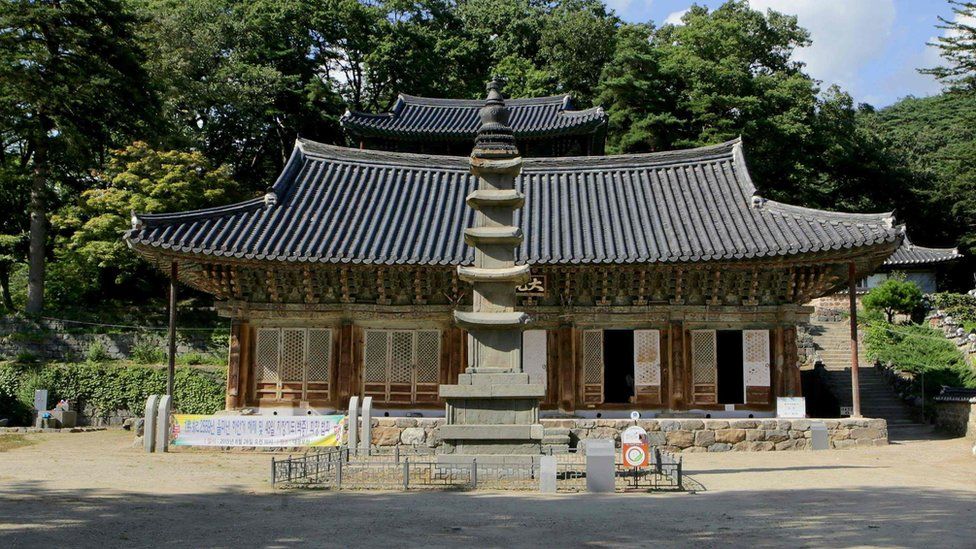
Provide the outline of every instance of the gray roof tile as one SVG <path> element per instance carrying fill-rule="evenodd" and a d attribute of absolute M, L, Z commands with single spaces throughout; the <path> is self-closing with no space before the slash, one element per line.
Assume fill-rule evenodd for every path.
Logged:
<path fill-rule="evenodd" d="M 738 140 L 711 147 L 640 155 L 527 159 L 515 185 L 527 198 L 515 218 L 526 236 L 517 254 L 520 264 L 654 263 L 745 259 L 793 255 L 876 245 L 890 246 L 902 236 L 890 214 L 847 214 L 803 208 L 759 199 L 746 169 Z M 473 225 L 473 212 L 465 206 L 465 196 L 477 186 L 466 158 L 349 149 L 300 140 L 273 188 L 277 203 L 269 206 L 260 198 L 228 206 L 188 212 L 139 216 L 140 227 L 125 236 L 134 247 L 148 251 L 155 249 L 213 256 L 281 261 L 383 264 L 464 264 L 473 261 L 473 250 L 463 243 L 462 230 Z"/>
<path fill-rule="evenodd" d="M 963 254 L 959 253 L 957 248 L 930 248 L 917 246 L 910 242 L 907 237 L 903 241 L 901 246 L 895 250 L 893 254 L 883 263 L 885 267 L 933 264 L 951 261 L 957 259 L 962 258 Z"/>

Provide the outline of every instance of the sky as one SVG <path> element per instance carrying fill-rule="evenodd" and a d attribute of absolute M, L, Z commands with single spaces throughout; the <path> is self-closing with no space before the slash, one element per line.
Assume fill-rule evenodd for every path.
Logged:
<path fill-rule="evenodd" d="M 940 60 L 937 50 L 927 44 L 946 31 L 937 28 L 939 15 L 950 19 L 953 11 L 946 0 L 749 0 L 752 7 L 763 11 L 770 9 L 797 16 L 799 24 L 810 31 L 813 44 L 796 52 L 796 59 L 806 63 L 808 74 L 823 82 L 823 89 L 832 84 L 838 84 L 858 101 L 878 107 L 887 106 L 908 95 L 922 97 L 938 93 L 941 87 L 931 76 L 919 74 L 916 69 L 938 65 Z M 694 3 L 714 8 L 722 4 L 721 0 L 604 0 L 624 21 L 635 22 L 653 21 L 657 26 L 667 22 L 679 23 L 681 14 Z"/>

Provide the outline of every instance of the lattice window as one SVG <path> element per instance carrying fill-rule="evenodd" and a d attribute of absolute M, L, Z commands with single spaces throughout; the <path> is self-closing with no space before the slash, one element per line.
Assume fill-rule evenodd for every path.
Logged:
<path fill-rule="evenodd" d="M 329 382 L 330 376 L 330 371 L 332 347 L 332 331 L 329 329 L 308 329 L 306 372 L 306 380 L 309 382 Z"/>
<path fill-rule="evenodd" d="M 268 383 L 275 383 L 279 381 L 278 374 L 280 331 L 277 329 L 271 329 L 263 328 L 257 330 L 257 336 L 255 358 L 256 381 Z"/>
<path fill-rule="evenodd" d="M 385 331 L 367 330 L 365 334 L 364 369 L 364 381 L 368 383 L 384 383 L 387 381 L 388 353 L 388 337 L 389 333 Z"/>
<path fill-rule="evenodd" d="M 661 386 L 660 334 L 659 330 L 634 330 L 634 357 L 635 383 L 639 386 Z"/>
<path fill-rule="evenodd" d="M 305 350 L 305 329 L 282 329 L 282 347 L 279 374 L 282 382 L 303 382 L 303 377 Z"/>
<path fill-rule="evenodd" d="M 695 330 L 691 332 L 691 348 L 693 371 L 693 380 L 694 384 L 715 384 L 717 379 L 716 366 L 717 361 L 716 338 L 716 334 L 714 330 Z"/>
<path fill-rule="evenodd" d="M 416 332 L 417 343 L 416 346 L 416 383 L 438 383 L 440 379 L 440 332 L 426 330 Z"/>
<path fill-rule="evenodd" d="M 770 387 L 770 365 L 769 332 L 765 330 L 743 330 L 743 362 L 745 386 Z"/>
<path fill-rule="evenodd" d="M 588 384 L 603 385 L 604 367 L 603 330 L 587 330 L 583 332 L 583 357 L 584 383 Z"/>
<path fill-rule="evenodd" d="M 413 375 L 414 353 L 414 334 L 409 331 L 395 331 L 391 333 L 392 337 L 390 359 L 390 383 L 411 383 Z"/>

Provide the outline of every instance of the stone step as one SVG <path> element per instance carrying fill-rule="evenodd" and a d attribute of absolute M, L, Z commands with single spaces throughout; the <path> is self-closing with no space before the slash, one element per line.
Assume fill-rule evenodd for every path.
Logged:
<path fill-rule="evenodd" d="M 551 436 L 570 436 L 570 428 L 554 427 L 544 427 L 544 436 L 548 437 Z"/>
<path fill-rule="evenodd" d="M 568 443 L 566 444 L 542 444 L 542 455 L 557 454 L 566 454 L 570 453 L 570 448 Z"/>
<path fill-rule="evenodd" d="M 568 435 L 564 436 L 551 436 L 545 435 L 542 440 L 542 445 L 551 445 L 570 444 L 570 438 Z"/>

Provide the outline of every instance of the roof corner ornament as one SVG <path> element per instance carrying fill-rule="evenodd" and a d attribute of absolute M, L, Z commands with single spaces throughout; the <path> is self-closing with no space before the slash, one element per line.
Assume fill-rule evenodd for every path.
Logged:
<path fill-rule="evenodd" d="M 263 198 L 265 207 L 271 208 L 277 204 L 277 196 L 273 188 L 268 188 Z"/>
<path fill-rule="evenodd" d="M 761 209 L 765 205 L 766 199 L 761 196 L 757 194 L 758 195 L 753 195 L 751 200 L 751 204 L 754 209 Z"/>
<path fill-rule="evenodd" d="M 142 221 L 135 212 L 134 210 L 130 210 L 130 221 L 132 230 L 141 230 L 143 227 Z"/>
<path fill-rule="evenodd" d="M 519 153 L 516 145 L 513 131 L 509 124 L 509 111 L 505 104 L 501 90 L 503 83 L 499 77 L 495 76 L 487 86 L 488 94 L 484 106 L 479 110 L 480 125 L 472 153 L 472 157 L 491 158 L 506 158 L 517 157 Z"/>

